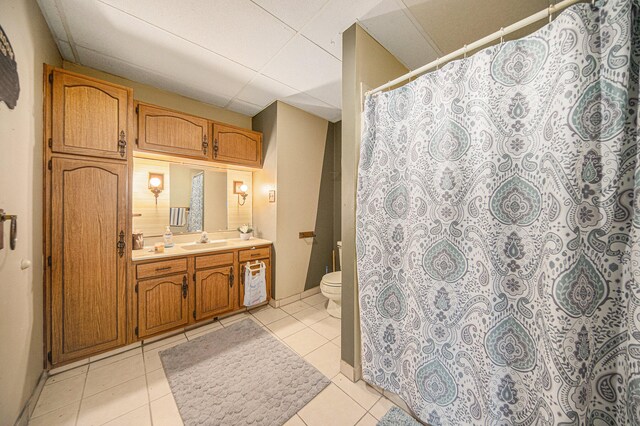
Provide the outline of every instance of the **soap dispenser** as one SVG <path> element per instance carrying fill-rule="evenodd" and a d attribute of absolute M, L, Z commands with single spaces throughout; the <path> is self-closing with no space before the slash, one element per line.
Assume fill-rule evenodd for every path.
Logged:
<path fill-rule="evenodd" d="M 167 226 L 164 235 L 164 244 L 165 248 L 170 248 L 174 246 L 173 240 L 173 236 L 172 231 L 171 231 L 169 226 Z"/>

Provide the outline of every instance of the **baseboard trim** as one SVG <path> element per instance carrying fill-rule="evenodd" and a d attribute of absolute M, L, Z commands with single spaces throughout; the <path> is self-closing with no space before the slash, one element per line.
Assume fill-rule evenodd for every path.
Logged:
<path fill-rule="evenodd" d="M 38 400 L 48 377 L 48 372 L 45 370 L 43 370 L 38 381 L 38 382 L 31 395 L 25 404 L 18 418 L 16 419 L 15 426 L 27 426 L 32 415 L 34 411 Z"/>
<path fill-rule="evenodd" d="M 320 286 L 319 286 L 306 290 L 300 293 L 280 299 L 270 299 L 269 305 L 275 308 L 279 308 L 295 302 L 304 298 L 312 296 L 316 294 L 320 293 Z"/>

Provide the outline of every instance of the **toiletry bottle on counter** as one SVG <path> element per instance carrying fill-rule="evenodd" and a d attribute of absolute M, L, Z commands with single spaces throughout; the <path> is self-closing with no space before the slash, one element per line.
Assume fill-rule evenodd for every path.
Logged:
<path fill-rule="evenodd" d="M 170 248 L 174 246 L 173 240 L 173 236 L 172 231 L 171 231 L 169 226 L 167 226 L 164 235 L 164 244 L 165 248 Z"/>

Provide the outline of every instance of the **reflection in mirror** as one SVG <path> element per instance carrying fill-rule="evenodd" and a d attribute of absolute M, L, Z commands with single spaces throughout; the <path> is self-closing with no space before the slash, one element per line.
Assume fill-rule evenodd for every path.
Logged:
<path fill-rule="evenodd" d="M 135 157 L 134 161 L 133 184 L 133 230 L 142 232 L 146 236 L 158 236 L 163 234 L 167 225 L 176 234 L 198 233 L 203 231 L 212 232 L 236 229 L 239 225 L 252 223 L 252 172 L 203 166 L 168 162 Z M 148 181 L 150 174 L 164 174 L 164 189 L 158 196 L 155 205 L 155 194 L 150 191 Z M 242 206 L 238 201 L 238 196 L 234 192 L 234 182 L 242 181 L 248 188 L 248 196 Z"/>

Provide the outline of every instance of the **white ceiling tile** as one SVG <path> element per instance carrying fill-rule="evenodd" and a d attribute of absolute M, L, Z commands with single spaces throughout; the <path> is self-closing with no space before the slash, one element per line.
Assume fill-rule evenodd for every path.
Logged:
<path fill-rule="evenodd" d="M 143 20 L 206 48 L 257 71 L 286 44 L 288 40 L 295 35 L 295 31 L 254 3 L 248 0 L 183 0 L 179 2 L 172 0 L 100 0 Z"/>
<path fill-rule="evenodd" d="M 56 38 L 64 41 L 68 41 L 68 36 L 64 27 L 61 15 L 56 5 L 55 0 L 36 0 L 46 20 L 51 31 Z"/>
<path fill-rule="evenodd" d="M 436 59 L 438 54 L 423 36 L 419 28 L 415 26 L 409 17 L 408 12 L 401 1 L 395 0 L 384 0 L 359 19 L 360 24 L 379 42 L 409 69 L 415 69 Z"/>
<path fill-rule="evenodd" d="M 61 40 L 56 40 L 58 47 L 62 57 L 66 60 L 68 61 L 75 62 L 77 61 L 73 52 L 71 46 L 68 42 Z"/>
<path fill-rule="evenodd" d="M 341 103 L 341 80 L 342 66 L 341 62 L 299 34 L 264 68 L 263 73 L 267 76 L 302 91 L 310 93 L 315 97 L 331 105 L 339 107 Z"/>
<path fill-rule="evenodd" d="M 270 105 L 273 101 L 282 99 L 288 96 L 295 94 L 297 90 L 287 86 L 266 76 L 259 74 L 246 86 L 241 90 L 236 99 L 264 107 Z"/>
<path fill-rule="evenodd" d="M 100 53 L 104 56 L 116 59 L 143 69 L 152 70 L 157 74 L 173 80 L 175 87 L 167 87 L 168 90 L 177 91 L 178 87 L 193 87 L 223 99 L 230 99 L 255 76 L 255 72 L 247 68 L 157 28 L 145 23 L 134 17 L 97 1 L 83 0 L 64 0 L 64 7 L 69 27 L 77 45 Z M 80 57 L 82 65 L 96 66 L 90 63 L 84 63 Z"/>
<path fill-rule="evenodd" d="M 189 85 L 189 81 L 177 79 L 173 76 L 163 75 L 155 71 L 134 65 L 120 60 L 116 58 L 106 56 L 88 49 L 78 46 L 77 50 L 79 57 L 79 62 L 84 65 L 135 81 L 168 91 L 172 92 L 220 107 L 224 107 L 230 100 L 232 96 L 221 96 L 216 93 L 208 92 L 194 85 Z"/>
<path fill-rule="evenodd" d="M 238 100 L 239 99 L 234 99 L 227 105 L 227 109 L 236 112 L 252 117 L 259 113 L 259 112 L 263 110 L 263 107 L 246 102 Z"/>
<path fill-rule="evenodd" d="M 254 0 L 252 1 L 280 19 L 288 25 L 299 31 L 329 0 Z"/>
<path fill-rule="evenodd" d="M 339 121 L 341 118 L 341 112 L 340 108 L 334 107 L 323 102 L 305 93 L 298 93 L 281 100 L 284 102 L 332 122 Z"/>
<path fill-rule="evenodd" d="M 346 30 L 362 16 L 382 0 L 330 0 L 328 4 L 303 28 L 302 34 L 329 52 L 337 58 L 342 59 L 342 32 Z"/>

